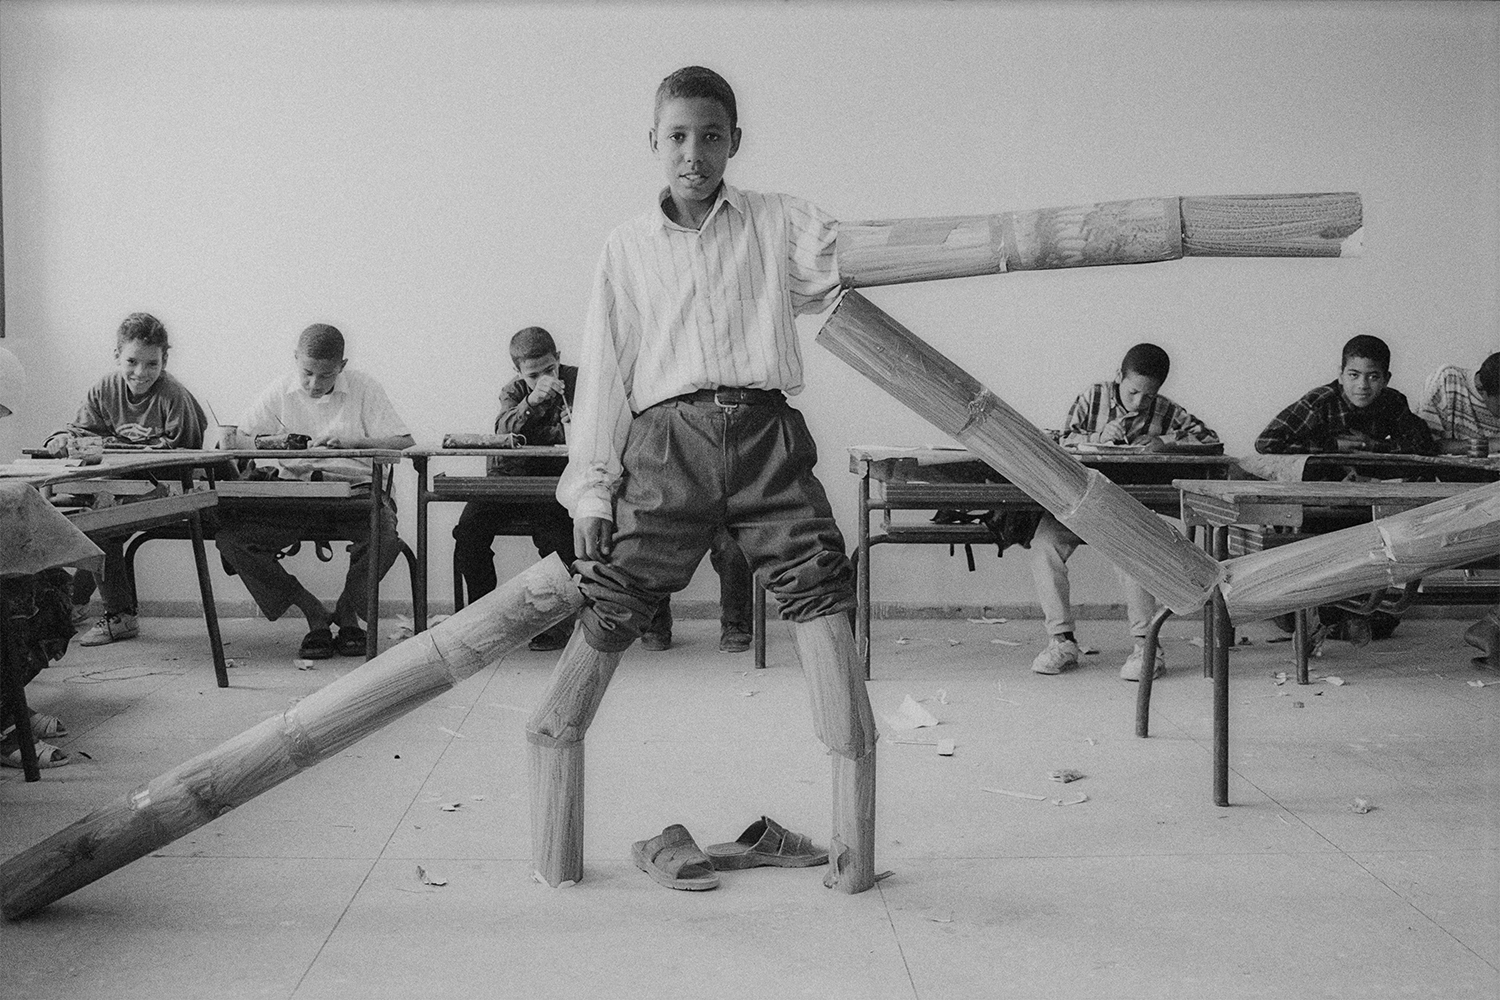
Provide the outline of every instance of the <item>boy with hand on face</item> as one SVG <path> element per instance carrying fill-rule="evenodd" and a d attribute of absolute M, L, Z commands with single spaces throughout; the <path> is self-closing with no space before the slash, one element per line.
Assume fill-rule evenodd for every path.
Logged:
<path fill-rule="evenodd" d="M 344 337 L 336 327 L 314 323 L 301 333 L 294 352 L 294 372 L 272 384 L 255 399 L 238 423 L 240 432 L 252 436 L 296 434 L 308 436 L 312 448 L 403 450 L 414 442 L 380 384 L 362 372 L 346 368 Z M 370 550 L 369 511 L 353 507 L 308 517 L 329 517 L 354 540 L 345 584 L 332 613 L 281 565 L 280 552 L 301 540 L 311 524 L 289 524 L 285 516 L 245 514 L 226 518 L 215 539 L 224 562 L 237 573 L 267 619 L 274 621 L 294 605 L 305 615 L 309 630 L 300 645 L 299 658 L 324 659 L 334 655 L 363 656 L 368 637 L 358 617 L 366 608 Z M 341 480 L 368 491 L 372 470 L 369 458 L 283 458 L 256 462 L 279 478 Z M 388 493 L 383 495 L 379 572 L 382 577 L 398 556 L 395 504 Z"/>
<path fill-rule="evenodd" d="M 499 412 L 494 423 L 495 434 L 520 434 L 528 445 L 564 445 L 578 378 L 578 368 L 562 364 L 554 339 L 546 329 L 531 325 L 513 334 L 508 349 L 517 374 L 501 391 Z M 568 566 L 574 562 L 573 523 L 567 509 L 554 499 L 522 505 L 479 500 L 467 503 L 453 532 L 456 560 L 470 603 L 491 592 L 497 585 L 492 546 L 494 538 L 517 520 L 533 526 L 532 539 L 541 558 L 556 552 Z M 502 453 L 487 458 L 488 476 L 561 476 L 566 458 L 508 456 Z M 533 638 L 528 647 L 533 650 L 556 650 L 565 647 L 573 623 L 570 618 Z"/>
<path fill-rule="evenodd" d="M 1254 443 L 1256 452 L 1267 454 L 1370 452 L 1434 455 L 1439 451 L 1425 422 L 1411 411 L 1405 396 L 1390 386 L 1390 349 L 1382 339 L 1371 335 L 1357 335 L 1343 346 L 1338 379 L 1312 389 L 1275 416 Z"/>
<path fill-rule="evenodd" d="M 115 354 L 116 368 L 90 389 L 72 424 L 48 437 L 43 447 L 57 457 L 68 454 L 70 444 L 79 438 L 99 437 L 106 443 L 159 448 L 201 449 L 206 421 L 203 410 L 191 393 L 166 369 L 169 346 L 168 334 L 160 320 L 146 312 L 129 314 L 117 330 Z M 78 641 L 84 646 L 97 646 L 139 636 L 136 597 L 131 588 L 124 560 L 124 536 L 111 536 L 98 542 L 106 557 L 99 585 L 106 611 Z M 93 584 L 82 570 L 75 582 L 74 601 L 78 611 L 85 610 Z"/>
<path fill-rule="evenodd" d="M 1060 438 L 1062 445 L 1103 444 L 1144 445 L 1148 452 L 1167 450 L 1174 444 L 1218 444 L 1218 436 L 1195 416 L 1159 392 L 1170 371 L 1170 358 L 1157 344 L 1141 343 L 1126 351 L 1115 381 L 1095 383 L 1072 404 Z M 1049 635 L 1049 645 L 1033 660 L 1032 671 L 1052 676 L 1078 666 L 1080 651 L 1074 635 L 1067 561 L 1083 541 L 1050 513 L 1043 513 L 1030 543 L 1029 562 Z M 1134 648 L 1119 672 L 1122 679 L 1139 682 L 1143 668 L 1144 640 L 1156 608 L 1156 599 L 1121 568 L 1116 568 L 1125 593 Z M 1158 646 L 1153 676 L 1158 676 L 1165 668 L 1164 654 Z"/>

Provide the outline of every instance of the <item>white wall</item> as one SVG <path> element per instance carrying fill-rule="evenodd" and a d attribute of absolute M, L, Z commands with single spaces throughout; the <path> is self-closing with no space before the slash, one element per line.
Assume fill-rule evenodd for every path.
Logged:
<path fill-rule="evenodd" d="M 1500 230 L 1500 7 L 1457 3 L 620 4 L 70 3 L 0 4 L 0 113 L 8 335 L 33 377 L 33 408 L 0 439 L 10 449 L 66 421 L 88 384 L 109 366 L 112 330 L 128 311 L 150 309 L 173 331 L 172 370 L 227 420 L 288 363 L 295 334 L 312 320 L 334 322 L 350 336 L 352 361 L 383 380 L 420 441 L 487 425 L 508 366 L 504 342 L 520 325 L 545 324 L 568 351 L 576 344 L 593 265 L 607 230 L 649 205 L 660 178 L 645 144 L 655 83 L 679 64 L 715 66 L 737 87 L 746 140 L 729 176 L 741 186 L 798 193 L 847 218 L 979 213 L 1140 196 L 1354 190 L 1364 195 L 1367 255 L 1357 260 L 1210 260 L 1007 276 L 874 290 L 871 297 L 1042 425 L 1057 425 L 1076 391 L 1113 371 L 1125 347 L 1149 338 L 1175 358 L 1167 390 L 1243 451 L 1276 408 L 1335 372 L 1339 345 L 1355 331 L 1377 331 L 1393 344 L 1396 387 L 1412 392 L 1439 361 L 1477 362 L 1500 345 L 1496 283 Z M 850 443 L 922 443 L 939 435 L 808 340 L 805 408 L 823 454 L 820 472 L 852 537 L 854 488 L 843 453 Z M 1031 600 L 1022 559 L 985 557 L 973 576 L 939 549 L 877 556 L 877 599 L 925 604 L 1014 604 Z M 193 598 L 186 547 L 158 546 L 161 561 L 142 582 L 145 596 Z M 1085 553 L 1079 603 L 1114 601 L 1113 578 Z M 435 509 L 436 579 L 444 580 L 453 509 Z M 706 563 L 687 598 L 714 594 Z M 403 482 L 404 536 L 412 538 L 410 480 Z M 501 572 L 515 572 L 526 554 L 512 541 Z M 238 583 L 220 582 L 226 600 L 243 597 Z M 407 593 L 396 573 L 387 593 Z"/>

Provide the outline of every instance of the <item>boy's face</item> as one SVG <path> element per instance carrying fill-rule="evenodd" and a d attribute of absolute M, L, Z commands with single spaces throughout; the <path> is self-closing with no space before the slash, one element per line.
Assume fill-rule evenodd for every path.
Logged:
<path fill-rule="evenodd" d="M 539 357 L 524 359 L 516 363 L 517 372 L 530 388 L 535 389 L 538 382 L 543 376 L 559 377 L 559 356 L 553 352 Z"/>
<path fill-rule="evenodd" d="M 166 362 L 165 349 L 160 346 L 145 344 L 139 341 L 130 341 L 116 350 L 117 366 L 130 392 L 137 397 L 149 391 L 162 374 Z"/>
<path fill-rule="evenodd" d="M 312 358 L 298 351 L 295 355 L 296 368 L 301 388 L 313 398 L 319 398 L 327 394 L 333 389 L 337 376 L 344 370 L 346 359 L 329 360 Z"/>
<path fill-rule="evenodd" d="M 1340 372 L 1339 381 L 1344 396 L 1350 405 L 1358 409 L 1366 408 L 1376 400 L 1389 382 L 1390 374 L 1371 359 L 1351 356 L 1344 363 Z"/>
<path fill-rule="evenodd" d="M 673 98 L 663 105 L 655 126 L 649 134 L 651 148 L 663 166 L 672 198 L 680 206 L 705 203 L 712 198 L 722 180 L 728 161 L 737 151 L 741 136 L 740 128 L 730 128 L 728 112 L 718 101 L 708 98 Z"/>
<path fill-rule="evenodd" d="M 1160 390 L 1162 382 L 1136 372 L 1122 373 L 1118 381 L 1120 401 L 1129 413 L 1137 413 L 1149 406 Z"/>

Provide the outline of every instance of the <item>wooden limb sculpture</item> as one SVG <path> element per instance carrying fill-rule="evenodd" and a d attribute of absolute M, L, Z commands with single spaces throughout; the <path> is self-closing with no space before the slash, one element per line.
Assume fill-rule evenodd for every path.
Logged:
<path fill-rule="evenodd" d="M 578 611 L 584 598 L 555 554 L 539 562 L 492 593 L 433 628 L 398 645 L 300 701 L 290 709 L 133 790 L 0 865 L 4 917 L 17 919 L 188 833 L 345 748 L 452 687 L 533 636 Z"/>
<path fill-rule="evenodd" d="M 817 341 L 921 416 L 971 450 L 1052 513 L 1065 525 L 1128 573 L 1173 612 L 1183 616 L 1203 606 L 1220 580 L 1220 565 L 1173 530 L 1137 500 L 1096 471 L 1085 468 L 1046 435 L 962 369 L 914 335 L 857 292 L 846 293 L 817 336 Z"/>
<path fill-rule="evenodd" d="M 1226 581 L 1223 587 L 1230 618 L 1237 624 L 1399 586 L 1434 571 L 1494 555 L 1500 548 L 1500 483 L 1485 485 L 1430 504 L 1367 523 L 1225 562 Z"/>
<path fill-rule="evenodd" d="M 621 652 L 602 652 L 587 644 L 583 627 L 574 632 L 553 673 L 546 693 L 527 723 L 534 875 L 554 888 L 579 882 L 583 875 L 584 793 L 584 738 L 621 657 Z"/>
<path fill-rule="evenodd" d="M 870 889 L 875 883 L 874 859 L 876 742 L 878 735 L 852 634 L 845 614 L 836 614 L 793 625 L 795 643 L 808 685 L 815 733 L 833 752 L 833 827 L 825 885 L 852 894 Z"/>
<path fill-rule="evenodd" d="M 836 253 L 842 283 L 849 288 L 1026 270 L 1157 262 L 1191 256 L 1354 256 L 1361 250 L 1362 202 L 1357 193 L 1152 198 L 976 216 L 847 222 L 839 224 Z"/>

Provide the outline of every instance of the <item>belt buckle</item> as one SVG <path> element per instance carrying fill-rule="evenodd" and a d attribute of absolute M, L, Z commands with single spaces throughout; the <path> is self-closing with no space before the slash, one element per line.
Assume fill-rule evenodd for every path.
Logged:
<path fill-rule="evenodd" d="M 726 402 L 720 397 L 727 393 L 737 391 L 735 390 L 715 390 L 713 396 L 713 402 L 723 410 L 728 411 L 735 409 L 742 404 L 738 401 L 734 402 Z"/>

